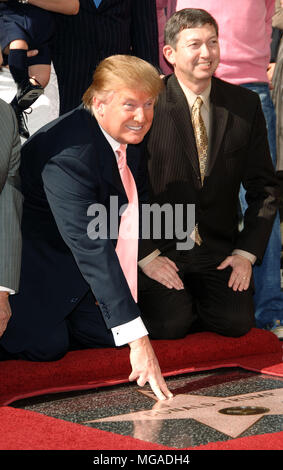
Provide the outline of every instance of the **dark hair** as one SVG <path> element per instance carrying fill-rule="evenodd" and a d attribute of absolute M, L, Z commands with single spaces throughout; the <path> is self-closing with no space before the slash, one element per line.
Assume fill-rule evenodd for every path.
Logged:
<path fill-rule="evenodd" d="M 215 29 L 218 37 L 218 25 L 215 19 L 206 11 L 202 9 L 186 8 L 174 13 L 167 22 L 165 26 L 164 33 L 164 43 L 169 45 L 176 49 L 176 45 L 178 41 L 179 34 L 182 30 L 204 26 L 206 24 L 211 24 Z"/>

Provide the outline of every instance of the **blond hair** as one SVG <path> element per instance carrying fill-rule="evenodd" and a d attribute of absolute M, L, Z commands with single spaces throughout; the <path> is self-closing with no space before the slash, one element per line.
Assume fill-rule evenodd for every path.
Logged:
<path fill-rule="evenodd" d="M 163 87 L 163 82 L 156 68 L 144 60 L 134 56 L 128 55 L 114 55 L 106 58 L 98 65 L 94 73 L 92 83 L 83 95 L 83 104 L 89 109 L 91 108 L 94 96 L 105 98 L 112 92 L 126 87 L 132 89 L 137 89 L 145 91 L 153 98 L 157 98 Z"/>

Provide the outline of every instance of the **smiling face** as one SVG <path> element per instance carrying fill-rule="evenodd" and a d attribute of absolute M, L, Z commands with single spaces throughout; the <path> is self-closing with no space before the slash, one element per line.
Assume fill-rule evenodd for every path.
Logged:
<path fill-rule="evenodd" d="M 111 92 L 104 101 L 96 97 L 93 101 L 94 113 L 99 123 L 104 130 L 117 141 L 124 144 L 137 144 L 141 142 L 151 126 L 154 113 L 154 105 L 155 99 L 151 97 L 148 93 L 142 90 L 126 88 Z"/>
<path fill-rule="evenodd" d="M 163 51 L 166 58 L 174 67 L 174 72 L 178 79 L 194 91 L 198 93 L 204 90 L 208 86 L 212 76 L 218 66 L 220 58 L 220 52 L 218 39 L 216 31 L 213 25 L 209 24 L 203 26 L 194 28 L 183 29 L 179 34 L 175 49 L 169 45 L 165 45 Z"/>

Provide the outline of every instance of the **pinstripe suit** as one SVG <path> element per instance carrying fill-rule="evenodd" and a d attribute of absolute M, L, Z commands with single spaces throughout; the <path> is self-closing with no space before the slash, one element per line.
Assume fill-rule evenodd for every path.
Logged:
<path fill-rule="evenodd" d="M 18 169 L 20 161 L 20 141 L 16 119 L 11 107 L 4 101 L 0 99 L 0 286 L 8 288 L 17 291 L 19 284 L 21 257 L 21 236 L 20 225 L 22 210 L 22 197 L 19 186 L 19 180 Z"/>
<path fill-rule="evenodd" d="M 80 9 L 78 15 L 55 15 L 56 24 L 55 33 L 52 49 L 52 58 L 57 76 L 60 96 L 60 114 L 66 113 L 80 104 L 83 94 L 90 84 L 94 70 L 100 61 L 109 56 L 116 54 L 132 54 L 146 60 L 154 65 L 158 65 L 158 36 L 155 0 L 103 0 L 97 9 L 93 0 L 80 0 Z"/>
<path fill-rule="evenodd" d="M 185 252 L 176 250 L 176 240 L 166 240 L 164 229 L 160 240 L 143 240 L 141 244 L 140 257 L 144 257 L 157 248 L 176 263 L 186 288 L 180 291 L 166 288 L 141 273 L 139 281 L 139 303 L 145 323 L 152 337 L 160 339 L 184 336 L 190 330 L 196 312 L 205 329 L 229 336 L 239 336 L 247 332 L 253 324 L 253 281 L 247 291 L 235 292 L 228 286 L 230 267 L 222 271 L 217 270 L 217 266 L 236 249 L 254 254 L 259 262 L 262 260 L 278 205 L 278 183 L 275 176 L 269 152 L 265 121 L 257 94 L 213 77 L 210 96 L 211 110 L 211 146 L 204 184 L 201 185 L 197 150 L 187 100 L 174 74 L 165 79 L 166 88 L 159 98 L 155 111 L 155 115 L 148 142 L 151 203 L 157 202 L 162 206 L 169 203 L 174 207 L 178 204 L 195 204 L 195 216 L 203 244 Z M 238 197 L 241 182 L 247 191 L 248 209 L 245 214 L 244 229 L 238 232 Z"/>

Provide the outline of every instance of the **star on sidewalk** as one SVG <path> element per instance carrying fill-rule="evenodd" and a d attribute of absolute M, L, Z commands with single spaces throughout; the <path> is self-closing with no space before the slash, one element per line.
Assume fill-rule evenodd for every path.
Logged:
<path fill-rule="evenodd" d="M 140 392 L 156 401 L 152 409 L 88 421 L 83 424 L 88 424 L 98 422 L 138 421 L 149 422 L 144 424 L 150 428 L 150 422 L 172 419 L 193 419 L 233 438 L 237 437 L 250 427 L 265 415 L 281 415 L 283 408 L 283 388 L 226 397 L 201 396 L 199 395 L 181 394 L 165 401 L 157 401 L 155 395 L 150 391 L 142 391 Z M 236 414 L 239 412 L 244 412 L 252 414 Z"/>

